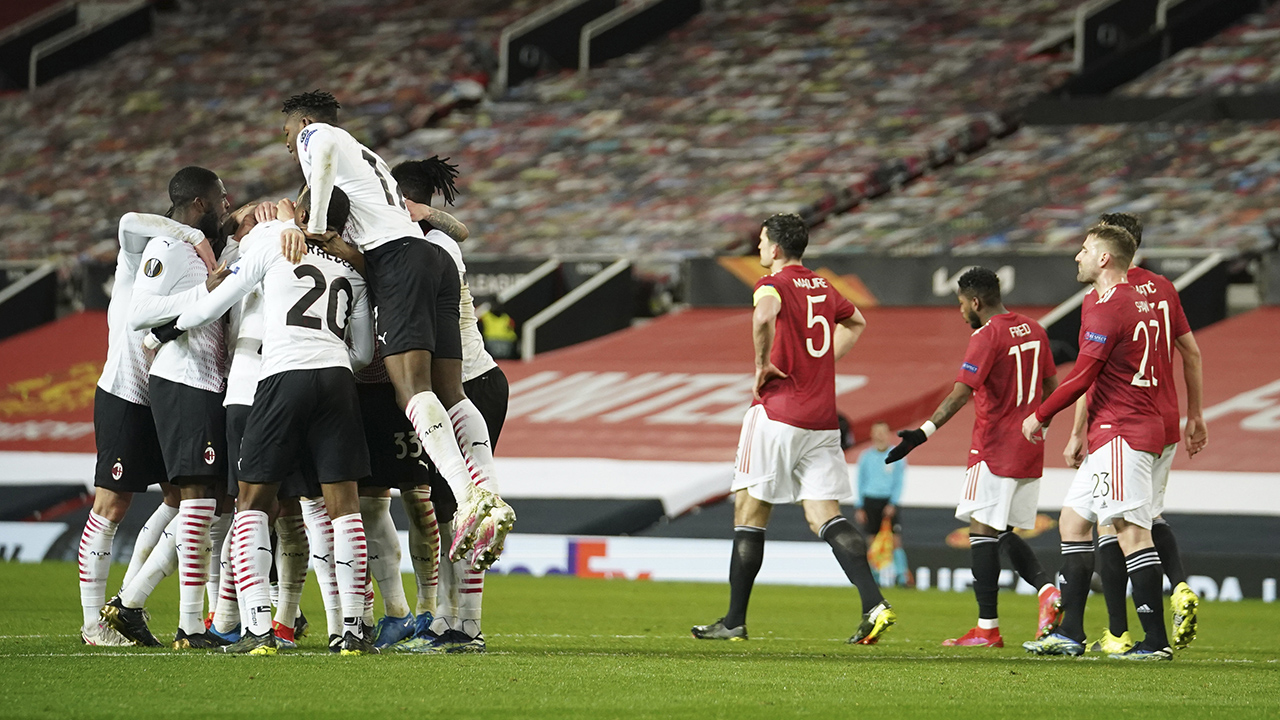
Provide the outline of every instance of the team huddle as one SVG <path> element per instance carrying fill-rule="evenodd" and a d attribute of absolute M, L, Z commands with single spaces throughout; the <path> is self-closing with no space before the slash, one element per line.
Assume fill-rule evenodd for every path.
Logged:
<path fill-rule="evenodd" d="M 507 379 L 483 347 L 458 242 L 467 238 L 466 226 L 429 203 L 454 200 L 456 168 L 437 158 L 390 166 L 337 125 L 339 105 L 330 94 L 314 91 L 285 101 L 285 141 L 306 180 L 297 199 L 232 209 L 222 180 L 204 167 L 184 167 L 170 181 L 168 215 L 124 214 L 109 316 L 109 352 L 95 396 L 96 496 L 78 548 L 83 642 L 95 645 L 160 645 L 148 626 L 145 602 L 162 579 L 177 572 L 181 597 L 173 647 L 265 655 L 292 647 L 309 625 L 298 606 L 309 566 L 317 571 L 332 652 L 484 652 L 481 606 L 485 570 L 497 560 L 516 517 L 499 495 L 493 453 L 508 407 Z M 900 461 L 973 400 L 977 411 L 957 519 L 968 521 L 978 625 L 945 646 L 1003 647 L 997 610 L 1001 550 L 1039 595 L 1038 636 L 1023 647 L 1041 655 L 1082 655 L 1086 649 L 1083 615 L 1095 564 L 1101 574 L 1110 622 L 1093 648 L 1125 660 L 1166 660 L 1195 638 L 1197 598 L 1188 586 L 1172 533 L 1161 517 L 1169 471 L 1181 435 L 1192 457 L 1206 445 L 1200 354 L 1172 283 L 1133 264 L 1142 229 L 1136 217 L 1114 213 L 1089 230 L 1077 259 L 1080 281 L 1093 285 L 1083 304 L 1079 356 L 1071 375 L 1059 385 L 1046 331 L 1033 319 L 1005 309 L 995 273 L 972 268 L 957 281 L 961 315 L 974 331 L 952 391 L 922 427 L 904 431 L 884 462 Z M 773 504 L 801 503 L 812 531 L 827 543 L 862 600 L 862 618 L 848 642 L 874 645 L 898 620 L 868 564 L 866 538 L 838 507 L 852 493 L 834 406 L 835 361 L 851 351 L 868 325 L 861 312 L 801 262 L 809 236 L 800 216 L 783 214 L 762 223 L 759 262 L 770 270 L 754 291 L 755 401 L 744 419 L 734 471 L 735 518 L 728 612 L 718 622 L 692 628 L 697 639 L 747 640 L 746 615 Z M 1061 585 L 1013 529 L 1035 527 L 1044 457 L 1043 428 L 1071 405 L 1076 409 L 1064 457 L 1078 472 L 1063 504 Z M 107 601 L 106 586 L 113 538 L 134 494 L 158 483 L 165 498 L 138 535 L 121 590 Z M 391 513 L 391 488 L 398 488 L 409 520 L 409 549 L 418 590 L 410 609 L 400 573 L 400 545 Z M 1183 432 L 1172 368 L 1175 347 L 1182 359 L 1188 392 Z M 1135 644 L 1127 634 L 1127 586 L 1146 636 Z M 1162 609 L 1162 575 L 1173 587 L 1173 638 L 1168 637 Z M 383 596 L 383 617 L 375 623 L 373 582 Z"/>
<path fill-rule="evenodd" d="M 301 166 L 305 182 L 297 200 L 246 206 L 233 212 L 217 173 L 198 167 L 182 168 L 169 183 L 170 210 L 165 217 L 127 212 L 119 223 L 120 248 L 108 316 L 109 353 L 95 396 L 96 496 L 78 548 L 83 642 L 94 645 L 161 645 L 148 627 L 145 601 L 163 578 L 177 571 L 181 596 L 174 647 L 263 655 L 292 647 L 309 624 L 298 608 L 308 567 L 314 567 L 323 595 L 331 652 L 366 655 L 388 647 L 409 652 L 484 652 L 480 622 L 484 572 L 500 555 L 516 516 L 500 497 L 492 453 L 506 415 L 507 379 L 483 348 L 458 242 L 467 238 L 466 226 L 429 204 L 435 194 L 452 203 L 457 168 L 435 157 L 392 167 L 337 125 L 339 103 L 326 92 L 294 95 L 284 103 L 286 144 Z M 115 532 L 135 493 L 159 483 L 165 499 L 140 531 L 120 592 L 108 602 L 105 587 Z M 417 587 L 416 608 L 409 609 L 400 572 L 400 543 L 390 511 L 392 487 L 398 488 L 409 520 L 409 546 Z M 384 616 L 374 625 L 372 581 L 382 593 Z"/>
<path fill-rule="evenodd" d="M 1079 656 L 1085 652 L 1084 609 L 1097 563 L 1110 622 L 1090 649 L 1124 660 L 1169 660 L 1196 637 L 1198 598 L 1189 587 L 1172 531 L 1162 517 L 1165 490 L 1177 445 L 1184 432 L 1189 457 L 1208 444 L 1203 412 L 1201 356 L 1172 282 L 1133 263 L 1143 230 L 1135 215 L 1106 214 L 1088 231 L 1077 260 L 1079 281 L 1092 286 L 1082 305 L 1079 355 L 1070 376 L 1059 385 L 1046 331 L 1035 320 L 1004 308 L 998 276 L 977 266 L 957 279 L 961 315 L 974 331 L 951 392 L 922 427 L 898 432 L 902 441 L 887 454 L 885 463 L 899 462 L 973 399 L 976 415 L 957 518 L 968 523 L 978 621 L 974 628 L 943 646 L 1003 647 L 997 610 L 1001 549 L 1008 556 L 1017 574 L 1039 592 L 1037 637 L 1022 646 L 1035 654 Z M 735 516 L 728 613 L 716 622 L 691 628 L 696 639 L 747 640 L 746 607 L 763 558 L 765 529 L 773 504 L 800 502 L 811 529 L 828 544 L 861 598 L 863 615 L 849 643 L 873 644 L 897 622 L 897 614 L 883 598 L 867 560 L 866 536 L 840 513 L 838 501 L 852 495 L 839 441 L 834 388 L 834 362 L 851 350 L 867 325 L 861 313 L 821 278 L 800 264 L 808 239 L 805 222 L 797 215 L 775 215 L 762 224 L 759 262 L 771 272 L 757 283 L 754 296 L 755 402 L 744 418 L 734 476 Z M 1077 472 L 1064 501 L 1060 522 L 1062 563 L 1060 587 L 1014 528 L 1034 529 L 1044 457 L 1044 429 L 1056 414 L 1074 405 L 1075 414 L 1064 457 Z M 1187 395 L 1185 432 L 1181 427 L 1173 364 L 1175 347 L 1182 359 Z M 1135 643 L 1128 634 L 1127 585 L 1146 637 Z M 1172 587 L 1173 635 L 1171 643 L 1164 619 L 1162 581 L 1166 574 Z"/>

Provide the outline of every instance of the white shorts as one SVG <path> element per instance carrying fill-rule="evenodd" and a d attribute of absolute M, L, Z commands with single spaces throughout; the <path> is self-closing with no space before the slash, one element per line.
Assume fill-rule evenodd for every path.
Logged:
<path fill-rule="evenodd" d="M 802 429 L 769 419 L 761 405 L 755 405 L 747 411 L 740 436 L 732 491 L 746 489 L 753 498 L 772 504 L 789 504 L 804 500 L 839 500 L 849 497 L 852 493 L 849 471 L 840 443 L 839 431 Z"/>
<path fill-rule="evenodd" d="M 1158 456 L 1152 453 L 1134 450 L 1123 438 L 1117 437 L 1087 456 L 1077 472 L 1064 501 L 1064 507 L 1070 507 L 1086 520 L 1109 526 L 1114 519 L 1120 518 L 1149 530 L 1154 516 L 1152 484 L 1153 469 Z"/>
<path fill-rule="evenodd" d="M 967 522 L 973 520 L 1000 531 L 1013 527 L 1034 529 L 1038 508 L 1039 478 L 1007 478 L 993 474 L 984 461 L 967 469 L 963 496 L 957 507 L 955 518 Z"/>
<path fill-rule="evenodd" d="M 1153 491 L 1152 506 L 1152 518 L 1162 516 L 1165 502 L 1165 495 L 1173 461 L 1178 447 L 1176 443 L 1165 446 L 1161 454 L 1154 464 L 1152 474 L 1152 487 Z"/>

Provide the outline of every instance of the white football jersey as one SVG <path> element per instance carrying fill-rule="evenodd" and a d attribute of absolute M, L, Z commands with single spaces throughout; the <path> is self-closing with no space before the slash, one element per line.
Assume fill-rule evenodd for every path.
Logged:
<path fill-rule="evenodd" d="M 421 228 L 411 220 L 390 169 L 381 158 L 357 141 L 345 130 L 323 123 L 313 123 L 302 129 L 297 139 L 296 152 L 311 192 L 311 205 L 307 231 L 316 234 L 325 233 L 328 204 L 332 187 L 339 187 L 349 198 L 351 209 L 349 226 L 343 235 L 365 252 L 392 240 L 405 237 L 422 238 Z"/>
<path fill-rule="evenodd" d="M 263 329 L 262 316 L 262 301 L 260 286 L 256 286 L 230 309 L 227 339 L 230 364 L 224 406 L 237 405 L 252 405 L 261 368 L 261 353 Z M 233 265 L 240 257 L 239 244 L 228 240 L 228 246 L 219 260 Z"/>
<path fill-rule="evenodd" d="M 118 228 L 120 246 L 107 314 L 108 320 L 108 348 L 107 357 L 98 384 L 104 391 L 130 402 L 149 406 L 148 374 L 152 363 L 141 345 L 146 330 L 135 330 L 130 327 L 129 316 L 135 278 L 148 242 L 153 237 L 160 235 L 176 237 L 193 245 L 205 239 L 200 231 L 162 216 L 129 212 L 121 217 Z"/>
<path fill-rule="evenodd" d="M 463 364 L 462 373 L 464 382 L 469 381 L 494 368 L 497 364 L 485 348 L 482 334 L 479 329 L 472 296 L 465 278 L 466 270 L 459 243 L 445 233 L 433 228 L 425 234 L 426 239 L 449 253 L 458 269 L 461 287 L 460 300 L 460 327 L 462 344 Z"/>
<path fill-rule="evenodd" d="M 280 254 L 281 231 L 294 224 L 280 221 L 271 221 L 257 225 L 241 242 L 241 257 L 231 268 L 231 275 L 213 292 L 178 318 L 177 328 L 194 330 L 218 317 L 261 283 L 262 305 L 262 365 L 259 379 L 286 371 L 343 367 L 356 370 L 368 363 L 373 353 L 373 326 L 365 281 L 352 266 L 310 245 L 300 264 L 292 265 Z"/>
<path fill-rule="evenodd" d="M 205 286 L 208 270 L 191 244 L 169 237 L 158 236 L 149 241 L 142 257 L 142 264 L 135 277 L 130 316 L 131 326 L 135 329 L 148 329 L 161 325 L 178 316 L 182 309 L 208 294 Z M 199 389 L 219 393 L 225 389 L 226 352 L 223 323 L 217 322 L 166 344 L 158 350 L 150 368 L 150 375 Z"/>

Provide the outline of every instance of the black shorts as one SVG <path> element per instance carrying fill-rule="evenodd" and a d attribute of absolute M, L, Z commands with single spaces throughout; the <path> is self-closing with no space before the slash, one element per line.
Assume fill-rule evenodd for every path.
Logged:
<path fill-rule="evenodd" d="M 176 483 L 214 485 L 225 482 L 227 471 L 226 413 L 223 404 L 223 394 L 203 390 L 151 375 L 149 384 L 152 410 L 169 480 Z"/>
<path fill-rule="evenodd" d="M 496 445 L 504 423 L 509 401 L 509 385 L 505 374 L 498 366 L 463 384 L 464 392 L 484 417 L 490 438 L 491 449 L 496 449 Z M 427 458 L 433 502 L 440 517 L 449 518 L 456 507 L 456 502 L 447 482 Z"/>
<path fill-rule="evenodd" d="M 865 497 L 863 508 L 866 514 L 866 524 L 863 531 L 870 537 L 874 537 L 879 531 L 883 520 L 885 507 L 889 504 L 888 498 L 879 498 Z M 895 506 L 896 511 L 892 523 L 893 532 L 901 534 L 901 520 L 902 510 L 900 506 Z"/>
<path fill-rule="evenodd" d="M 415 350 L 428 350 L 435 358 L 462 359 L 460 328 L 460 279 L 455 263 L 445 250 L 424 239 L 406 237 L 388 242 L 364 254 L 369 289 L 376 309 L 377 327 L 383 357 Z"/>
<path fill-rule="evenodd" d="M 97 454 L 94 482 L 95 486 L 121 493 L 144 492 L 150 485 L 166 481 L 168 478 L 151 408 L 130 402 L 97 387 L 95 391 L 93 419 Z"/>
<path fill-rule="evenodd" d="M 228 496 L 238 497 L 238 486 L 241 474 L 240 468 L 241 446 L 247 421 L 253 406 L 234 404 L 226 406 L 227 414 L 227 428 L 229 461 L 228 466 Z M 297 467 L 282 481 L 278 496 L 285 498 L 308 497 L 319 497 L 322 492 L 316 479 L 314 470 L 307 458 L 300 458 Z"/>
<path fill-rule="evenodd" d="M 357 389 L 365 437 L 369 452 L 371 476 L 359 482 L 362 487 L 409 487 L 430 484 L 432 474 L 418 461 L 427 459 L 412 425 L 396 401 L 394 386 L 389 383 L 357 383 Z"/>
<path fill-rule="evenodd" d="M 321 369 L 294 370 L 273 374 L 259 381 L 241 445 L 239 480 L 254 484 L 281 483 L 307 460 L 311 461 L 318 483 L 327 483 L 360 480 L 370 474 L 368 449 L 365 443 L 355 382 L 350 370 L 342 366 Z"/>

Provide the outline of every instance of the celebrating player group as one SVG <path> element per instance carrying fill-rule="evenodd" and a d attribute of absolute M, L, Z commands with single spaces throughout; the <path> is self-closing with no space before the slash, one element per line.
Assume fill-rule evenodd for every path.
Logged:
<path fill-rule="evenodd" d="M 1185 443 L 1191 457 L 1208 443 L 1203 414 L 1201 356 L 1174 287 L 1168 280 L 1133 264 L 1143 229 L 1138 217 L 1108 213 L 1086 232 L 1077 260 L 1079 281 L 1092 286 L 1083 303 L 1079 358 L 1069 377 L 1059 384 L 1046 331 L 1032 318 L 1005 309 L 997 274 L 977 266 L 957 280 L 961 317 L 974 330 L 952 390 L 922 427 L 902 431 L 884 463 L 901 461 L 973 399 L 977 413 L 956 518 L 968 523 L 978 624 L 943 646 L 1004 647 L 997 613 L 1001 550 L 1040 598 L 1037 637 L 1022 646 L 1033 654 L 1078 656 L 1086 652 L 1084 610 L 1097 557 L 1110 622 L 1091 649 L 1131 662 L 1169 660 L 1195 638 L 1198 599 L 1188 586 L 1173 534 L 1161 515 L 1170 469 L 1182 431 L 1173 373 L 1174 349 L 1181 355 L 1187 390 Z M 727 614 L 716 622 L 691 628 L 696 639 L 747 640 L 746 609 L 763 557 L 765 527 L 773 504 L 800 502 L 812 530 L 828 543 L 862 600 L 862 617 L 849 643 L 873 644 L 899 620 L 879 590 L 866 558 L 867 542 L 861 531 L 840 514 L 838 501 L 853 495 L 839 442 L 834 389 L 834 362 L 851 350 L 867 325 L 861 314 L 823 279 L 800 264 L 808 240 L 805 222 L 797 215 L 776 215 L 765 221 L 760 233 L 760 263 L 772 273 L 758 281 L 754 297 L 755 401 L 744 419 L 735 470 L 735 527 L 729 575 L 730 599 Z M 1061 513 L 1062 560 L 1060 587 L 1013 529 L 1035 527 L 1044 455 L 1044 430 L 1053 416 L 1074 404 L 1075 415 L 1064 457 L 1077 471 Z M 1135 643 L 1128 635 L 1126 589 L 1128 584 L 1146 637 Z M 1173 638 L 1170 642 L 1163 613 L 1162 581 L 1165 574 L 1173 587 Z"/>
<path fill-rule="evenodd" d="M 90 645 L 160 645 L 148 626 L 145 602 L 162 579 L 177 572 L 181 605 L 172 647 L 264 655 L 293 647 L 309 625 L 298 606 L 309 566 L 315 569 L 324 601 L 331 652 L 484 652 L 480 621 L 484 571 L 498 559 L 516 516 L 500 496 L 493 457 L 508 405 L 507 379 L 483 347 L 459 246 L 468 229 L 430 201 L 454 199 L 456 168 L 435 157 L 392 167 L 338 126 L 339 102 L 324 92 L 292 96 L 283 104 L 285 141 L 305 180 L 298 198 L 232 209 L 219 175 L 201 167 L 182 168 L 170 180 L 167 216 L 127 213 L 119 221 L 120 248 L 108 316 L 110 349 L 94 400 L 97 493 L 78 548 L 83 640 Z M 1042 655 L 1082 655 L 1087 649 L 1083 618 L 1095 565 L 1101 574 L 1110 622 L 1092 648 L 1124 660 L 1168 660 L 1195 638 L 1197 598 L 1188 586 L 1171 529 L 1161 516 L 1169 471 L 1181 437 L 1191 457 L 1206 445 L 1200 354 L 1172 283 L 1133 264 L 1143 227 L 1132 215 L 1110 214 L 1087 231 L 1078 256 L 1078 280 L 1092 286 L 1083 303 L 1079 358 L 1060 384 L 1046 332 L 1035 320 L 1005 308 L 996 273 L 976 266 L 958 278 L 960 316 L 974 330 L 951 392 L 922 427 L 904 430 L 884 462 L 896 463 L 938 431 L 971 399 L 977 412 L 956 518 L 968 523 L 978 623 L 945 646 L 1003 647 L 997 605 L 1001 550 L 1039 596 L 1038 635 L 1023 647 Z M 861 615 L 848 642 L 873 645 L 899 621 L 870 569 L 864 532 L 841 514 L 839 502 L 852 495 L 835 409 L 835 361 L 852 351 L 868 326 L 863 314 L 802 262 L 809 234 L 800 216 L 781 213 L 763 222 L 757 250 L 766 274 L 754 291 L 755 400 L 743 420 L 732 486 L 735 508 L 728 611 L 717 621 L 691 629 L 697 639 L 747 640 L 746 616 L 773 504 L 799 502 L 812 531 L 827 544 L 861 598 Z M 1035 527 L 1044 457 L 1044 429 L 1056 414 L 1075 406 L 1064 458 L 1079 470 L 1063 503 L 1060 584 L 1014 529 Z M 138 535 L 120 592 L 106 599 L 113 536 L 135 493 L 159 484 L 165 498 Z M 393 487 L 405 503 L 417 597 L 410 609 L 400 573 L 400 545 L 390 510 Z M 1174 349 L 1181 356 L 1187 391 L 1184 431 L 1173 376 Z M 1173 635 L 1168 637 L 1161 600 L 1164 574 L 1173 586 Z M 1145 636 L 1135 644 L 1127 630 L 1128 584 Z M 383 596 L 383 617 L 375 623 L 372 582 Z"/>
<path fill-rule="evenodd" d="M 298 198 L 232 210 L 218 174 L 200 167 L 182 168 L 169 183 L 170 210 L 165 217 L 128 212 L 120 219 L 120 248 L 109 314 L 109 356 L 95 396 L 96 496 L 78 548 L 84 643 L 158 646 L 143 605 L 160 580 L 177 571 L 181 607 L 172 647 L 267 655 L 292 646 L 309 625 L 298 609 L 308 565 L 315 568 L 324 600 L 331 652 L 362 655 L 388 648 L 410 652 L 484 652 L 480 610 L 484 571 L 499 558 L 516 516 L 499 495 L 492 453 L 507 410 L 507 382 L 480 338 L 458 241 L 466 239 L 466 226 L 429 204 L 435 194 L 452 202 L 457 168 L 435 158 L 392 167 L 338 126 L 339 103 L 325 92 L 294 95 L 284 103 L 284 135 L 306 181 Z M 158 483 L 165 497 L 139 534 L 120 593 L 108 601 L 105 588 L 114 534 L 135 493 Z M 410 552 L 417 582 L 417 608 L 409 609 L 400 572 L 400 544 L 390 513 L 390 488 L 399 487 L 410 523 Z M 374 625 L 372 579 L 382 594 L 385 616 Z"/>

